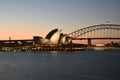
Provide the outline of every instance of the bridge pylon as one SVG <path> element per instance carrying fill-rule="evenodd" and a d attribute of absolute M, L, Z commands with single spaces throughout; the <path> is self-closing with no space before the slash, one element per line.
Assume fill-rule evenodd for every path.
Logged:
<path fill-rule="evenodd" d="M 92 45 L 91 40 L 91 38 L 89 38 L 87 39 L 88 43 L 88 46 L 91 46 Z"/>

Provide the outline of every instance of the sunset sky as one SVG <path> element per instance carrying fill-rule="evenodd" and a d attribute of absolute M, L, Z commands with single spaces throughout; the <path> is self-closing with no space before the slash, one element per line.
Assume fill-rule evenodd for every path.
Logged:
<path fill-rule="evenodd" d="M 50 31 L 55 28 L 58 28 L 64 30 L 61 32 L 66 33 L 70 33 L 76 30 L 81 28 L 86 27 L 97 24 L 102 24 L 106 22 L 107 21 L 109 21 L 109 23 L 118 24 L 120 23 L 120 0 L 0 0 L 0 40 L 4 39 L 8 39 L 10 35 L 12 39 L 32 39 L 33 36 L 40 36 L 45 37 L 46 34 Z"/>

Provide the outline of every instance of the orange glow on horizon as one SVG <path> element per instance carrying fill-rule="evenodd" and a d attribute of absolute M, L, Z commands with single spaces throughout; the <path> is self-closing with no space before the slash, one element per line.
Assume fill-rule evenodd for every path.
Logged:
<path fill-rule="evenodd" d="M 120 42 L 120 40 L 92 40 L 92 44 L 105 44 L 113 42 L 111 41 L 116 42 Z M 88 44 L 87 41 L 88 40 L 74 40 L 73 43 L 82 44 Z"/>
<path fill-rule="evenodd" d="M 2 34 L 1 32 L 0 40 L 8 40 L 10 36 L 12 40 L 19 39 L 33 39 L 33 36 L 38 36 L 45 37 L 45 35 L 44 34 L 36 33 L 10 33 L 12 34 L 6 33 L 2 35 Z"/>

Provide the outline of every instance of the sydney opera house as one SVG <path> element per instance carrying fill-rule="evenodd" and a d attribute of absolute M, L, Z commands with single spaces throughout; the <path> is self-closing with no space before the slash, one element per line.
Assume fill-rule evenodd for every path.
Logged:
<path fill-rule="evenodd" d="M 11 40 L 11 38 L 8 39 L 10 40 L 1 40 L 0 43 L 0 51 L 63 51 L 72 50 L 73 45 L 72 42 L 72 38 L 67 35 L 68 34 L 63 34 L 62 31 L 63 30 L 55 29 L 51 31 L 46 35 L 46 36 L 45 38 L 38 36 L 33 36 L 33 39 L 27 40 Z"/>
<path fill-rule="evenodd" d="M 39 36 L 35 36 L 33 37 L 34 41 L 34 44 L 43 45 L 49 45 L 47 46 L 55 45 L 59 45 L 68 44 L 72 43 L 72 39 L 68 36 L 66 35 L 68 34 L 64 34 L 60 32 L 63 30 L 55 29 L 51 31 L 45 36 L 47 37 L 44 38 Z"/>

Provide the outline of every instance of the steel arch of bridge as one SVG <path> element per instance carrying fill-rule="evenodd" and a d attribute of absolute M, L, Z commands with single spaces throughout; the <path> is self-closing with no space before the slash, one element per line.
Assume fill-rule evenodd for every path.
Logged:
<path fill-rule="evenodd" d="M 114 24 L 101 24 L 99 25 L 95 25 L 87 27 L 80 29 L 68 34 L 68 35 L 74 39 L 80 36 L 85 34 L 96 30 L 105 29 L 118 30 L 120 31 L 120 25 Z"/>

